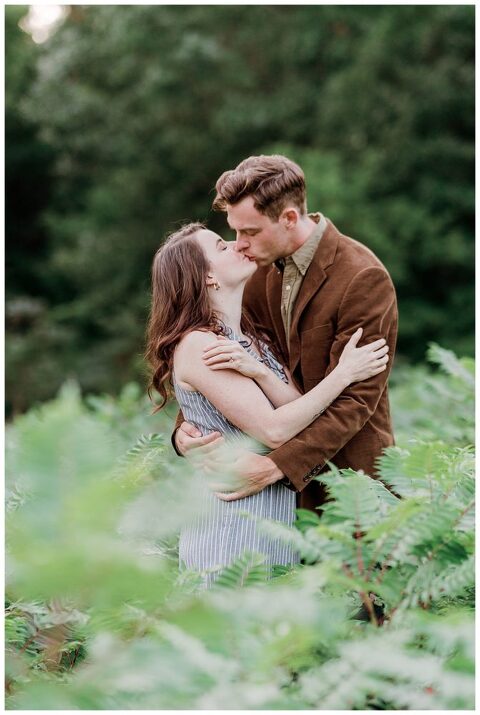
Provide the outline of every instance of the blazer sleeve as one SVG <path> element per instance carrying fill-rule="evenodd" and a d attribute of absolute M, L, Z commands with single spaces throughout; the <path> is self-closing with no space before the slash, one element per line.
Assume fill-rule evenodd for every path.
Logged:
<path fill-rule="evenodd" d="M 183 457 L 183 455 L 177 450 L 175 442 L 176 434 L 177 431 L 180 426 L 184 420 L 184 417 L 182 411 L 180 410 L 177 415 L 176 421 L 175 423 L 173 432 L 171 436 L 171 441 L 173 448 L 177 454 L 178 456 Z"/>
<path fill-rule="evenodd" d="M 366 268 L 356 274 L 346 290 L 338 311 L 337 327 L 330 353 L 330 357 L 326 375 L 337 365 L 344 346 L 356 329 L 363 327 L 362 345 L 382 337 L 386 339 L 390 349 L 388 366 L 385 371 L 367 380 L 352 384 L 312 424 L 282 446 L 271 452 L 269 456 L 288 478 L 298 492 L 304 489 L 312 478 L 318 474 L 329 460 L 363 427 L 375 410 L 386 385 L 393 361 L 397 334 L 398 313 L 395 292 L 392 281 L 384 268 L 375 266 Z"/>

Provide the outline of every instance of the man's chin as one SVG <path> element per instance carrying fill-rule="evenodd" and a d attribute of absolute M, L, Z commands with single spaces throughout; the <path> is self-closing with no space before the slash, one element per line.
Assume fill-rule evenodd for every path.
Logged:
<path fill-rule="evenodd" d="M 257 268 L 260 267 L 265 267 L 271 265 L 271 260 L 259 258 L 252 261 L 256 266 Z"/>

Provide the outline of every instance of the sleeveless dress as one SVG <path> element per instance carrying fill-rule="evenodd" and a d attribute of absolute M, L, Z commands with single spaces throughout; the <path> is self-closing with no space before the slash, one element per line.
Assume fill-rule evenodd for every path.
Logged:
<path fill-rule="evenodd" d="M 266 536 L 256 527 L 255 519 L 245 516 L 240 512 L 246 512 L 253 517 L 267 518 L 292 526 L 295 517 L 296 499 L 295 493 L 282 484 L 275 483 L 256 494 L 230 502 L 221 501 L 208 487 L 204 477 L 200 473 L 194 476 L 200 507 L 200 515 L 194 518 L 189 525 L 183 527 L 180 534 L 179 549 L 180 568 L 202 572 L 202 587 L 207 588 L 216 580 L 219 571 L 247 551 L 264 554 L 266 566 L 281 565 L 288 566 L 299 562 L 299 556 L 290 546 Z M 187 390 L 178 385 L 173 374 L 173 384 L 177 401 L 186 420 L 194 425 L 205 435 L 214 431 L 222 432 L 227 443 L 240 444 L 245 441 L 246 434 L 233 424 L 200 392 Z M 266 344 L 262 343 L 265 364 L 286 383 L 286 376 L 281 365 L 274 357 Z M 228 327 L 225 336 L 240 343 L 245 350 L 259 360 L 260 356 L 250 347 L 252 342 L 241 339 Z M 267 454 L 270 450 L 259 443 L 256 453 Z"/>

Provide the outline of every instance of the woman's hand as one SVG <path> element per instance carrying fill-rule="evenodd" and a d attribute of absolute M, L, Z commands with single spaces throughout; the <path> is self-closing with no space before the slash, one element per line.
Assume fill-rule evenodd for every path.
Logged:
<path fill-rule="evenodd" d="M 359 348 L 356 347 L 364 329 L 359 328 L 352 336 L 346 345 L 339 360 L 338 366 L 344 374 L 348 384 L 364 380 L 377 374 L 385 370 L 389 359 L 388 353 L 389 349 L 385 339 L 382 338 Z"/>
<path fill-rule="evenodd" d="M 222 337 L 218 337 L 217 341 L 207 346 L 204 350 L 203 359 L 206 365 L 213 370 L 232 369 L 248 377 L 255 379 L 260 378 L 264 373 L 266 368 L 263 363 L 259 362 L 242 347 L 240 343 Z"/>

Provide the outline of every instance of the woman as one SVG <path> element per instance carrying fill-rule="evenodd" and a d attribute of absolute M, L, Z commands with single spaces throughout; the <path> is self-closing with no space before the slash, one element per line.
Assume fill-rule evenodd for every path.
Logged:
<path fill-rule="evenodd" d="M 149 395 L 153 387 L 162 396 L 161 409 L 167 401 L 169 384 L 173 385 L 176 397 L 185 418 L 204 434 L 220 431 L 230 445 L 239 444 L 248 436 L 256 440 L 258 451 L 276 448 L 293 437 L 316 419 L 349 384 L 373 376 L 386 368 L 388 347 L 382 339 L 360 348 L 356 347 L 361 335 L 361 328 L 355 333 L 345 347 L 337 367 L 321 382 L 304 396 L 296 389 L 287 370 L 277 361 L 272 347 L 242 313 L 242 298 L 245 285 L 256 269 L 256 263 L 234 250 L 233 246 L 201 224 L 188 225 L 171 235 L 155 255 L 152 270 L 152 306 L 148 330 L 147 357 L 153 369 Z M 298 559 L 290 548 L 261 534 L 253 517 L 269 518 L 291 525 L 294 519 L 295 493 L 278 482 L 258 493 L 237 501 L 224 502 L 209 488 L 199 470 L 196 488 L 205 513 L 181 531 L 179 552 L 181 565 L 204 573 L 204 585 L 209 586 L 215 580 L 217 571 L 247 550 L 265 554 L 267 564 L 292 564 Z"/>

